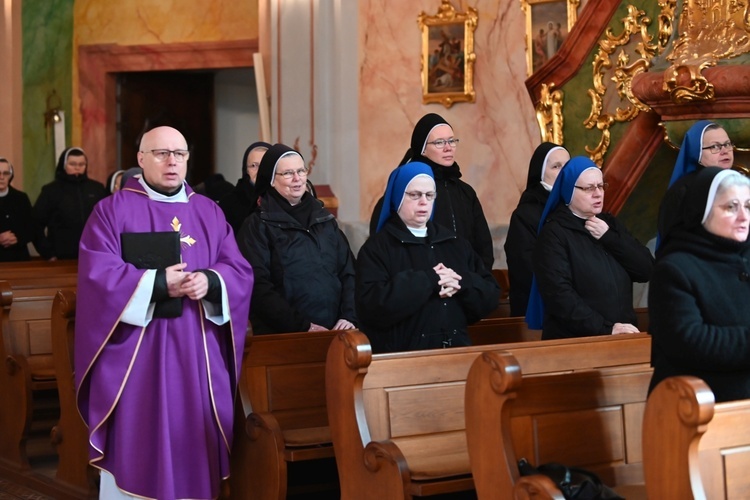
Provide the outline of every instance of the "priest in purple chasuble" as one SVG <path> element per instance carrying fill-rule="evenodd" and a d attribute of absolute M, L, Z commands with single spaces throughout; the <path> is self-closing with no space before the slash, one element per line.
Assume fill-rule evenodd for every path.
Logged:
<path fill-rule="evenodd" d="M 101 498 L 210 499 L 219 496 L 221 480 L 228 477 L 234 403 L 246 332 L 254 272 L 237 248 L 233 233 L 217 203 L 192 191 L 185 181 L 189 152 L 184 137 L 175 129 L 161 126 L 145 134 L 137 157 L 144 175 L 130 179 L 122 190 L 98 203 L 87 222 L 80 244 L 75 343 L 75 371 L 78 407 L 89 429 L 90 463 L 101 470 Z M 178 231 L 181 263 L 161 269 L 140 269 L 122 259 L 121 234 L 144 233 Z M 176 300 L 182 309 L 175 314 L 159 314 L 159 304 Z"/>

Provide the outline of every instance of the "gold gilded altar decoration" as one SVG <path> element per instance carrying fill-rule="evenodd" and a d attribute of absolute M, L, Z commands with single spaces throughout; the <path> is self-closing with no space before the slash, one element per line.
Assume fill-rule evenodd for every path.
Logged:
<path fill-rule="evenodd" d="M 551 142 L 560 145 L 564 144 L 563 127 L 563 115 L 562 111 L 563 101 L 563 92 L 560 90 L 555 90 L 555 83 L 542 84 L 541 91 L 540 100 L 536 107 L 536 117 L 541 133 L 541 142 Z"/>
<path fill-rule="evenodd" d="M 680 103 L 698 100 L 709 100 L 714 98 L 714 87 L 701 73 L 705 68 L 713 66 L 721 59 L 735 57 L 750 51 L 750 8 L 746 0 L 686 0 L 679 24 L 679 37 L 667 59 L 673 64 L 664 74 L 664 90 L 669 93 L 673 102 Z"/>
<path fill-rule="evenodd" d="M 611 142 L 610 127 L 616 122 L 624 122 L 632 120 L 642 111 L 650 110 L 632 92 L 632 81 L 634 76 L 649 69 L 654 58 L 664 51 L 672 34 L 674 14 L 676 0 L 659 0 L 658 31 L 656 36 L 649 34 L 648 29 L 652 22 L 644 11 L 632 5 L 627 6 L 627 16 L 622 19 L 623 31 L 617 36 L 608 28 L 601 41 L 593 62 L 593 88 L 588 90 L 588 94 L 592 101 L 590 114 L 583 123 L 585 127 L 591 129 L 595 127 L 602 132 L 599 143 L 594 148 L 584 147 L 592 160 L 600 167 Z M 615 85 L 619 99 L 607 98 L 608 85 L 605 80 L 608 75 Z"/>

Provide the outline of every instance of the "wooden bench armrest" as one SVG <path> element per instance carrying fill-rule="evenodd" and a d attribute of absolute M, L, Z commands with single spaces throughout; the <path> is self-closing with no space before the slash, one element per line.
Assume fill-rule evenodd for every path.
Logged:
<path fill-rule="evenodd" d="M 31 425 L 33 408 L 32 385 L 31 372 L 26 358 L 22 355 L 6 355 L 1 367 L 0 382 L 3 386 L 0 390 L 4 402 L 0 410 L 0 423 L 2 427 L 0 434 L 0 459 L 5 461 L 20 469 L 25 469 L 29 467 L 25 444 Z M 5 352 L 4 346 L 0 345 L 0 352 Z M 0 344 L 4 341 L 0 337 Z"/>
<path fill-rule="evenodd" d="M 643 425 L 643 462 L 648 498 L 706 498 L 699 469 L 698 444 L 714 414 L 714 396 L 707 384 L 697 377 L 687 376 L 669 377 L 659 383 L 649 396 L 646 406 Z"/>
<path fill-rule="evenodd" d="M 483 352 L 473 363 L 467 377 L 465 400 L 466 433 L 472 472 L 477 493 L 480 498 L 491 498 L 502 492 L 510 492 L 519 475 L 511 433 L 510 412 L 503 412 L 503 407 L 510 401 L 516 398 L 516 390 L 520 387 L 522 378 L 521 369 L 515 357 L 510 353 L 498 351 Z M 503 432 L 497 432 L 498 426 Z"/>
<path fill-rule="evenodd" d="M 563 495 L 550 478 L 543 475 L 538 474 L 534 475 L 521 477 L 517 482 L 513 490 L 514 500 L 565 500 Z M 496 498 L 501 499 L 499 493 L 492 497 L 486 498 Z"/>

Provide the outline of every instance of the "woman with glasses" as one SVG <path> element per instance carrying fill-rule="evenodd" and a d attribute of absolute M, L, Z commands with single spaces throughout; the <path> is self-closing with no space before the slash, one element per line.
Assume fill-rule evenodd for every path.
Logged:
<path fill-rule="evenodd" d="M 360 329 L 368 335 L 374 352 L 388 352 L 464 346 L 471 344 L 465 328 L 497 308 L 500 291 L 498 284 L 467 241 L 452 230 L 432 221 L 434 204 L 439 200 L 432 169 L 424 163 L 412 162 L 397 168 L 390 175 L 384 197 L 383 209 L 378 219 L 374 234 L 365 242 L 358 255 L 356 281 L 356 300 Z"/>
<path fill-rule="evenodd" d="M 37 232 L 34 243 L 41 256 L 47 260 L 68 259 L 78 259 L 79 243 L 85 224 L 95 205 L 107 195 L 107 189 L 99 182 L 87 177 L 87 156 L 81 148 L 71 147 L 62 152 L 58 160 L 54 181 L 43 186 L 34 206 L 33 211 Z"/>
<path fill-rule="evenodd" d="M 658 224 L 657 256 L 660 256 L 660 248 L 669 236 L 670 232 L 680 227 L 682 223 L 681 216 L 683 212 L 681 204 L 687 189 L 698 171 L 704 167 L 719 167 L 725 169 L 732 168 L 734 159 L 733 152 L 733 145 L 724 129 L 716 123 L 706 120 L 702 120 L 695 123 L 684 136 L 668 187 L 659 209 Z"/>
<path fill-rule="evenodd" d="M 452 127 L 439 115 L 431 113 L 422 117 L 415 126 L 411 138 L 411 144 L 400 164 L 410 162 L 419 162 L 429 165 L 432 170 L 436 186 L 437 197 L 434 208 L 434 221 L 448 228 L 468 240 L 472 247 L 479 255 L 487 268 L 491 270 L 494 262 L 492 237 L 479 200 L 473 188 L 461 179 L 461 171 L 454 159 L 460 140 L 455 137 Z M 370 220 L 370 234 L 373 235 L 382 210 L 383 197 L 377 203 Z"/>
<path fill-rule="evenodd" d="M 526 318 L 531 329 L 543 328 L 542 339 L 590 336 L 638 332 L 633 304 L 633 282 L 647 282 L 653 266 L 653 257 L 647 248 L 631 236 L 623 225 L 611 214 L 603 213 L 604 192 L 607 186 L 598 167 L 589 158 L 580 156 L 570 160 L 559 174 L 543 212 L 533 253 L 534 278 Z"/>
<path fill-rule="evenodd" d="M 566 149 L 551 142 L 545 142 L 538 146 L 532 156 L 529 167 L 526 188 L 522 194 L 517 207 L 512 214 L 504 247 L 506 255 L 510 286 L 509 293 L 511 316 L 525 316 L 527 307 L 533 273 L 531 256 L 536 240 L 540 219 L 554 182 L 565 163 L 570 159 L 570 155 Z"/>
<path fill-rule="evenodd" d="M 701 378 L 710 386 L 717 402 L 750 398 L 750 310 L 742 299 L 750 294 L 750 245 L 748 241 L 748 229 L 750 225 L 750 181 L 739 172 L 708 166 L 697 173 L 686 191 L 682 215 L 683 224 L 673 232 L 663 246 L 651 280 L 649 298 L 650 332 L 652 336 L 652 364 L 654 368 L 651 389 L 668 376 L 693 375 Z"/>
<path fill-rule="evenodd" d="M 243 223 L 237 237 L 240 250 L 253 267 L 255 278 L 251 304 L 250 319 L 255 334 L 345 329 L 355 328 L 357 323 L 354 302 L 354 259 L 347 240 L 332 214 L 307 191 L 307 169 L 301 155 L 287 145 L 275 144 L 265 152 L 259 166 L 255 186 L 260 205 Z"/>

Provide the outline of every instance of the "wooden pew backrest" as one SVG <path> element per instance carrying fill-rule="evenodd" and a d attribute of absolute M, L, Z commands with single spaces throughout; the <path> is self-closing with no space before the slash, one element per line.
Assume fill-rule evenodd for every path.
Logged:
<path fill-rule="evenodd" d="M 713 394 L 705 382 L 695 377 L 681 376 L 666 379 L 655 388 L 649 398 L 645 413 L 643 434 L 644 470 L 649 498 L 682 498 L 686 499 L 745 498 L 750 497 L 750 477 L 747 472 L 750 467 L 750 400 L 735 401 L 715 404 Z"/>

